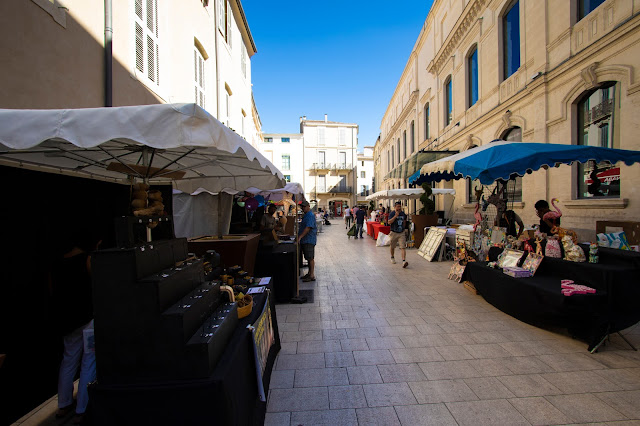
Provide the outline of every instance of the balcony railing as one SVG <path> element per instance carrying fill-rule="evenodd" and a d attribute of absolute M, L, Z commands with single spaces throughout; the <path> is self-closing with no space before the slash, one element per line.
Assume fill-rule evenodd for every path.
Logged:
<path fill-rule="evenodd" d="M 369 190 L 365 190 L 367 191 L 361 191 L 357 194 L 360 196 L 366 197 L 367 196 L 371 194 L 372 192 Z"/>
<path fill-rule="evenodd" d="M 585 126 L 588 126 L 610 116 L 613 111 L 613 99 L 605 99 L 599 104 L 588 110 L 584 112 L 584 116 Z"/>
<path fill-rule="evenodd" d="M 334 164 L 332 169 L 335 170 L 349 170 L 353 169 L 353 166 L 351 164 L 345 163 L 337 163 L 335 164 Z"/>
<path fill-rule="evenodd" d="M 336 185 L 332 187 L 314 187 L 311 192 L 311 194 L 325 194 L 329 193 L 333 194 L 340 193 L 348 194 L 352 194 L 353 187 L 349 186 Z"/>
<path fill-rule="evenodd" d="M 332 169 L 332 165 L 329 163 L 312 163 L 308 170 L 330 170 Z"/>

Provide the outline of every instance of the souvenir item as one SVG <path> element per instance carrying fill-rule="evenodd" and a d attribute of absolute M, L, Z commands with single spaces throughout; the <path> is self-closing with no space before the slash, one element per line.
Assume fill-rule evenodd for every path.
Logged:
<path fill-rule="evenodd" d="M 491 232 L 491 244 L 496 245 L 502 245 L 504 244 L 506 239 L 506 235 L 505 228 L 495 227 L 494 226 Z"/>
<path fill-rule="evenodd" d="M 547 238 L 547 241 L 545 249 L 545 256 L 549 257 L 558 258 L 562 258 L 561 250 L 559 241 L 555 238 Z"/>
<path fill-rule="evenodd" d="M 562 294 L 566 296 L 570 296 L 574 294 L 596 294 L 596 289 L 587 286 L 575 284 L 572 280 L 561 280 L 561 290 Z"/>
<path fill-rule="evenodd" d="M 529 270 L 532 276 L 534 276 L 537 269 L 542 261 L 543 256 L 532 252 L 528 252 L 527 256 L 522 266 L 525 269 Z"/>
<path fill-rule="evenodd" d="M 527 277 L 531 277 L 532 275 L 530 271 L 521 267 L 520 267 L 514 266 L 516 267 L 504 267 L 503 269 L 503 273 L 510 276 L 517 278 Z"/>
<path fill-rule="evenodd" d="M 590 243 L 589 254 L 589 262 L 592 263 L 598 263 L 599 258 L 598 253 L 598 247 L 597 243 Z"/>
<path fill-rule="evenodd" d="M 502 268 L 509 267 L 517 267 L 520 260 L 525 252 L 513 249 L 506 249 L 498 256 L 497 266 Z"/>
<path fill-rule="evenodd" d="M 454 261 L 454 262 L 449 273 L 448 278 L 457 282 L 461 282 L 462 280 L 462 276 L 464 272 L 466 266 L 466 262 Z"/>
<path fill-rule="evenodd" d="M 586 262 L 586 258 L 583 250 L 579 245 L 575 245 L 571 237 L 567 235 L 565 235 L 562 240 L 565 256 L 565 260 L 576 262 Z"/>

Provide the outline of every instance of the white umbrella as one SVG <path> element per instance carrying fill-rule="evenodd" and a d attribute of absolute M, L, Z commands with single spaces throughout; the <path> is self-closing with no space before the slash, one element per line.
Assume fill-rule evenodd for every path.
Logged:
<path fill-rule="evenodd" d="M 195 104 L 160 104 L 124 107 L 53 110 L 0 110 L 0 164 L 30 168 L 123 183 L 128 183 L 133 176 L 151 183 L 174 182 L 174 187 L 188 193 L 200 188 L 216 193 L 227 187 L 242 190 L 257 185 L 278 188 L 284 186 L 283 176 L 279 170 L 245 140 Z"/>
<path fill-rule="evenodd" d="M 408 188 L 406 189 L 396 189 L 383 191 L 379 191 L 366 197 L 367 201 L 371 200 L 382 199 L 418 199 L 425 193 L 423 188 Z M 443 189 L 435 188 L 431 190 L 433 195 L 446 194 L 455 195 L 456 193 L 455 189 Z"/>

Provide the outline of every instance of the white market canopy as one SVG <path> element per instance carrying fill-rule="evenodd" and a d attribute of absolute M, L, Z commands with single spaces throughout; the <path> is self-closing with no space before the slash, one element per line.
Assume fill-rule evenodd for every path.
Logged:
<path fill-rule="evenodd" d="M 408 188 L 406 189 L 395 189 L 391 190 L 379 191 L 366 197 L 366 201 L 381 199 L 418 199 L 425 193 L 424 189 L 420 188 Z M 445 189 L 433 188 L 432 191 L 433 195 L 446 194 L 455 195 L 456 192 L 455 189 Z"/>
<path fill-rule="evenodd" d="M 199 188 L 215 194 L 226 188 L 241 190 L 258 185 L 270 188 L 284 187 L 284 177 L 277 168 L 245 140 L 195 104 L 158 104 L 138 106 L 55 110 L 14 110 L 0 109 L 0 165 L 28 168 L 129 184 L 132 176 L 154 184 L 172 182 L 175 188 L 191 194 Z"/>
<path fill-rule="evenodd" d="M 252 187 L 245 189 L 245 193 L 246 192 L 256 195 L 261 195 L 265 198 L 267 198 L 272 201 L 277 201 L 281 200 L 284 196 L 286 192 L 296 195 L 304 194 L 304 190 L 301 184 L 294 182 L 289 182 L 283 188 L 275 189 L 260 189 L 256 187 Z"/>

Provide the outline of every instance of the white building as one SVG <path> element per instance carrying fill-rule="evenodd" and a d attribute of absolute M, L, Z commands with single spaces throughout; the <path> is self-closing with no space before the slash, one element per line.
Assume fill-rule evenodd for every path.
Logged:
<path fill-rule="evenodd" d="M 356 170 L 358 135 L 358 124 L 328 121 L 326 113 L 323 121 L 309 120 L 305 117 L 301 117 L 300 126 L 304 141 L 304 162 L 305 176 L 304 187 L 308 199 L 316 201 L 318 207 L 332 211 L 335 216 L 342 216 L 345 206 L 353 206 L 356 200 L 356 191 L 357 183 Z"/>
<path fill-rule="evenodd" d="M 0 14 L 6 18 L 0 28 L 0 51 L 5 53 L 0 71 L 0 107 L 22 109 L 86 108 L 94 107 L 138 105 L 161 103 L 197 103 L 252 144 L 256 144 L 260 138 L 260 121 L 253 102 L 251 79 L 251 58 L 257 51 L 240 0 L 113 0 L 109 2 L 97 2 L 82 0 L 5 0 L 0 3 Z M 104 16 L 111 16 L 111 22 L 107 29 Z"/>
<path fill-rule="evenodd" d="M 256 148 L 282 172 L 288 182 L 296 182 L 303 185 L 305 174 L 303 156 L 304 151 L 303 146 L 303 134 L 293 133 L 295 134 L 264 134 L 262 140 L 257 144 Z"/>
<path fill-rule="evenodd" d="M 371 194 L 373 186 L 374 166 L 373 153 L 374 147 L 370 146 L 365 146 L 363 152 L 357 152 L 357 164 L 356 168 L 357 178 L 357 203 L 360 205 L 368 205 L 369 203 L 365 200 L 367 196 Z"/>

